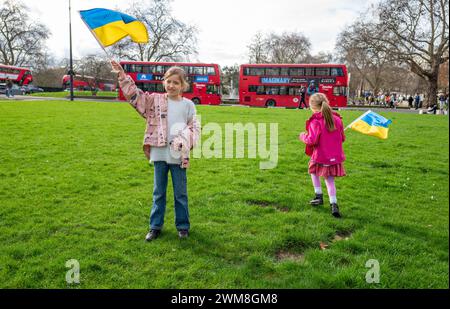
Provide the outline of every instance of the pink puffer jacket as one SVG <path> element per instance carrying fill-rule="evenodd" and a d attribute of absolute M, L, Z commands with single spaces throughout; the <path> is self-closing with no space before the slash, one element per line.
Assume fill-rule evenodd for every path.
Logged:
<path fill-rule="evenodd" d="M 307 133 L 300 134 L 299 139 L 306 144 L 306 148 L 305 153 L 310 156 L 313 162 L 328 165 L 339 164 L 346 160 L 342 145 L 345 140 L 345 137 L 343 125 L 341 117 L 338 113 L 333 112 L 333 117 L 336 129 L 331 132 L 327 129 L 325 120 L 321 112 L 317 112 L 312 115 L 310 119 L 306 123 L 306 127 Z"/>

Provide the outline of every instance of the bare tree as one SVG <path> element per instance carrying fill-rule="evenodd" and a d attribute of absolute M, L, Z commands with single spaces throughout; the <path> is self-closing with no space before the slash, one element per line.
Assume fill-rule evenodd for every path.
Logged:
<path fill-rule="evenodd" d="M 128 38 L 122 41 L 112 47 L 113 54 L 122 59 L 138 61 L 177 61 L 190 58 L 189 56 L 197 54 L 197 38 L 196 40 L 197 31 L 196 27 L 185 24 L 171 15 L 170 0 L 148 0 L 144 3 L 140 2 L 134 2 L 126 12 L 141 21 L 145 24 L 149 33 L 149 43 L 145 44 L 138 44 L 131 42 Z"/>
<path fill-rule="evenodd" d="M 305 59 L 305 63 L 314 63 L 318 64 L 323 63 L 331 63 L 333 60 L 333 56 L 331 53 L 322 51 L 314 55 L 307 55 Z"/>
<path fill-rule="evenodd" d="M 367 24 L 360 20 L 347 27 L 347 29 L 341 32 L 338 36 L 336 46 L 337 58 L 348 65 L 350 71 L 356 73 L 352 75 L 352 78 L 361 77 L 360 81 L 356 83 L 360 89 L 355 92 L 362 92 L 365 83 L 376 95 L 382 87 L 383 81 L 383 73 L 388 67 L 393 65 L 392 60 L 392 56 L 389 49 L 387 50 L 384 49 L 381 42 L 377 40 L 371 40 L 367 37 L 374 29 L 375 25 L 371 24 Z M 368 15 L 364 15 L 362 19 L 367 19 Z"/>
<path fill-rule="evenodd" d="M 425 103 L 426 107 L 438 101 L 437 98 L 439 66 L 449 60 L 449 25 L 448 21 L 449 15 L 449 0 L 384 0 L 379 5 L 377 10 L 378 14 L 378 21 L 374 22 L 375 26 L 372 33 L 367 33 L 369 40 L 380 42 L 384 52 L 388 50 L 394 55 L 395 59 L 408 64 L 412 72 L 420 76 L 428 82 L 427 94 Z"/>
<path fill-rule="evenodd" d="M 300 33 L 293 33 L 284 33 L 281 35 L 273 34 L 273 33 L 269 35 L 267 43 L 269 51 L 270 62 L 275 63 L 298 63 L 305 62 L 305 60 L 308 56 L 310 52 L 311 44 L 307 37 Z"/>
<path fill-rule="evenodd" d="M 83 77 L 89 76 L 93 78 L 91 86 L 91 91 L 95 94 L 97 90 L 99 81 L 103 79 L 107 79 L 114 80 L 115 76 L 111 71 L 108 58 L 107 60 L 104 56 L 88 55 L 79 60 L 79 65 L 78 70 L 76 73 L 81 75 Z"/>
<path fill-rule="evenodd" d="M 311 44 L 308 38 L 301 33 L 290 32 L 290 33 L 286 32 L 280 35 L 275 33 L 268 33 L 265 37 L 259 32 L 254 36 L 252 41 L 248 47 L 250 63 L 304 63 L 310 56 L 310 52 Z"/>
<path fill-rule="evenodd" d="M 268 49 L 266 44 L 266 40 L 261 32 L 257 32 L 253 38 L 251 42 L 247 47 L 249 51 L 249 63 L 257 63 L 255 64 L 265 63 L 269 62 Z"/>
<path fill-rule="evenodd" d="M 29 19 L 27 12 L 28 8 L 24 4 L 19 1 L 6 0 L 0 6 L 0 62 L 6 64 L 20 66 L 38 66 L 45 62 L 45 50 L 44 46 L 45 40 L 49 37 L 50 33 L 47 27 L 40 23 Z"/>
<path fill-rule="evenodd" d="M 33 72 L 33 83 L 41 87 L 61 88 L 62 84 L 62 78 L 65 73 L 66 75 L 67 69 L 63 67 L 46 67 L 48 68 L 43 68 L 37 72 Z"/>

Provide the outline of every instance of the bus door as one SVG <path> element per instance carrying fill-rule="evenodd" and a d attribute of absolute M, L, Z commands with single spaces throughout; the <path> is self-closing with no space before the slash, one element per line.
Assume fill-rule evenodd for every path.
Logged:
<path fill-rule="evenodd" d="M 197 84 L 194 84 L 193 99 L 194 103 L 198 104 L 198 103 L 202 104 L 209 103 L 205 100 L 207 100 L 206 95 L 206 84 L 199 83 L 195 83 Z"/>
<path fill-rule="evenodd" d="M 218 100 L 220 91 L 219 87 L 213 84 L 207 84 L 206 87 L 205 103 L 210 104 L 219 104 Z"/>
<path fill-rule="evenodd" d="M 336 96 L 333 95 L 333 85 L 325 84 L 327 85 L 320 85 L 319 90 L 321 93 L 325 94 L 329 101 L 331 107 L 332 106 L 337 106 L 337 103 Z"/>

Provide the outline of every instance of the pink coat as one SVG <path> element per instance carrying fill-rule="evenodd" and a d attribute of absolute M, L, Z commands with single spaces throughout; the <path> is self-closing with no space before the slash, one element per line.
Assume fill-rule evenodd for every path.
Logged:
<path fill-rule="evenodd" d="M 333 112 L 333 117 L 336 129 L 331 132 L 328 131 L 325 120 L 321 113 L 317 112 L 312 115 L 306 123 L 306 127 L 307 133 L 301 133 L 299 139 L 306 144 L 306 148 L 305 153 L 310 156 L 313 162 L 328 165 L 332 165 L 341 163 L 346 160 L 342 145 L 345 140 L 345 137 L 343 125 L 341 117 L 338 113 Z"/>
<path fill-rule="evenodd" d="M 123 74 L 118 76 L 119 85 L 124 95 L 130 103 L 142 117 L 146 119 L 146 127 L 143 144 L 143 150 L 148 160 L 150 156 L 151 147 L 163 147 L 167 145 L 168 115 L 168 103 L 167 94 L 149 93 L 143 91 L 136 86 L 134 82 L 129 76 Z M 180 134 L 187 145 L 183 145 L 181 153 L 182 165 L 183 169 L 189 167 L 189 152 L 196 144 L 199 138 L 200 130 L 200 125 L 194 114 L 193 119 L 189 122 Z"/>

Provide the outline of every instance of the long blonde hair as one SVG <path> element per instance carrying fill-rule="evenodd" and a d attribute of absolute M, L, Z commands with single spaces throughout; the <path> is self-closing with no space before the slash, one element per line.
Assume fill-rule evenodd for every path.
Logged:
<path fill-rule="evenodd" d="M 312 106 L 314 110 L 320 110 L 325 120 L 328 131 L 333 131 L 336 129 L 335 125 L 331 108 L 329 105 L 329 102 L 326 96 L 322 93 L 315 93 L 310 97 L 309 102 L 310 106 Z"/>

